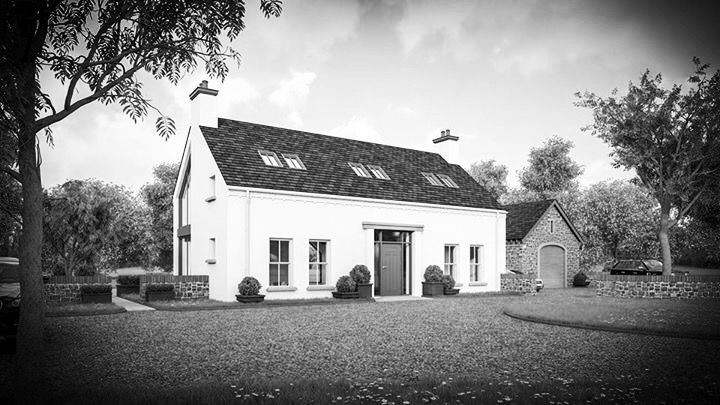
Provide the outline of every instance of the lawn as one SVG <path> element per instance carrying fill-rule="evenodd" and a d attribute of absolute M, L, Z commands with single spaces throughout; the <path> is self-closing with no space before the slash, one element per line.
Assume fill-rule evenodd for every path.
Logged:
<path fill-rule="evenodd" d="M 54 388 L 54 398 L 116 403 L 148 402 L 223 403 L 241 402 L 256 403 L 304 403 L 427 402 L 492 403 L 619 402 L 668 402 L 713 403 L 720 392 L 720 341 L 612 333 L 531 323 L 509 318 L 501 312 L 507 306 L 523 302 L 536 306 L 553 302 L 550 293 L 533 297 L 503 296 L 490 297 L 474 296 L 420 301 L 350 305 L 268 307 L 212 311 L 152 312 L 47 319 L 49 384 Z M 8 393 L 12 367 L 3 367 L 0 376 L 0 392 Z M 4 354 L 0 359 L 12 364 L 14 357 Z M 578 297 L 578 305 L 592 297 Z"/>

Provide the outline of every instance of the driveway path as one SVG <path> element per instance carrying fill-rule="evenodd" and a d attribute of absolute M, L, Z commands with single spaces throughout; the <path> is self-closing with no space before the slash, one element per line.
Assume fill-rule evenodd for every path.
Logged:
<path fill-rule="evenodd" d="M 154 311 L 155 309 L 126 299 L 115 296 L 112 297 L 112 302 L 117 305 L 124 308 L 129 312 L 140 311 Z"/>

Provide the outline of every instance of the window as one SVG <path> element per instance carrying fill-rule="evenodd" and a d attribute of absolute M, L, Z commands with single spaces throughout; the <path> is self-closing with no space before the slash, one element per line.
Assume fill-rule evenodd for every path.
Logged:
<path fill-rule="evenodd" d="M 270 239 L 269 272 L 269 284 L 272 286 L 289 286 L 290 251 L 290 240 L 280 239 Z"/>
<path fill-rule="evenodd" d="M 289 168 L 293 169 L 306 170 L 305 166 L 297 154 L 284 154 L 282 155 Z"/>
<path fill-rule="evenodd" d="M 205 200 L 206 202 L 210 202 L 215 200 L 216 199 L 215 195 L 216 189 L 216 179 L 215 175 L 213 175 L 209 177 L 208 190 L 209 195 Z"/>
<path fill-rule="evenodd" d="M 435 174 L 427 172 L 421 172 L 422 175 L 427 179 L 429 183 L 435 186 L 443 186 L 443 183 L 437 178 Z"/>
<path fill-rule="evenodd" d="M 282 164 L 277 155 L 273 152 L 272 152 L 260 150 L 258 152 L 262 159 L 265 164 L 269 166 L 280 167 L 282 167 Z"/>
<path fill-rule="evenodd" d="M 325 285 L 327 281 L 328 260 L 327 259 L 327 249 L 328 241 L 309 240 L 309 285 Z"/>
<path fill-rule="evenodd" d="M 552 235 L 554 232 L 554 220 L 549 220 L 549 231 Z"/>
<path fill-rule="evenodd" d="M 459 188 L 459 187 L 449 176 L 442 174 L 437 174 L 437 177 L 448 187 L 455 188 Z"/>
<path fill-rule="evenodd" d="M 368 172 L 362 164 L 354 163 L 348 163 L 348 164 L 352 169 L 355 173 L 357 175 L 361 177 L 371 177 L 370 173 Z"/>
<path fill-rule="evenodd" d="M 381 167 L 376 165 L 367 165 L 367 167 L 372 173 L 376 178 L 381 179 L 387 180 L 391 179 L 389 177 Z"/>
<path fill-rule="evenodd" d="M 457 247 L 456 245 L 445 245 L 445 250 L 444 254 L 445 258 L 444 270 L 444 274 L 448 274 L 456 278 L 457 263 L 457 259 L 456 255 Z"/>
<path fill-rule="evenodd" d="M 216 239 L 214 238 L 210 238 L 209 241 L 208 260 L 207 258 L 206 263 L 212 264 L 216 263 L 216 257 L 215 259 L 216 253 Z"/>
<path fill-rule="evenodd" d="M 482 281 L 483 264 L 484 256 L 483 246 L 476 245 L 474 246 L 470 246 L 470 282 L 478 282 Z"/>

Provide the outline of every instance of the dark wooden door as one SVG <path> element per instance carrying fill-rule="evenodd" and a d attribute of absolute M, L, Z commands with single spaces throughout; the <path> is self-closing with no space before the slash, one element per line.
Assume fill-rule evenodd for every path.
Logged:
<path fill-rule="evenodd" d="M 389 244 L 383 243 L 381 247 L 381 278 L 380 293 L 382 296 L 397 295 L 402 295 L 402 273 L 403 269 L 402 260 L 402 244 Z"/>

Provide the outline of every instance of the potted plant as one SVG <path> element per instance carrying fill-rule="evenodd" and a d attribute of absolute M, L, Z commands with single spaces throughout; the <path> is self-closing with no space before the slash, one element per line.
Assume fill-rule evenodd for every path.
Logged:
<path fill-rule="evenodd" d="M 459 293 L 459 289 L 455 288 L 454 289 L 455 283 L 455 281 L 451 274 L 446 274 L 441 277 L 441 280 L 443 284 L 443 294 L 446 295 L 456 295 Z"/>
<path fill-rule="evenodd" d="M 139 294 L 139 289 L 140 283 L 139 276 L 135 275 L 128 275 L 126 276 L 119 276 L 117 279 L 116 292 L 118 296 L 129 294 Z"/>
<path fill-rule="evenodd" d="M 349 275 L 352 278 L 356 285 L 356 290 L 359 294 L 359 298 L 372 298 L 372 283 L 369 283 L 371 275 L 369 269 L 364 265 L 361 264 L 354 266 Z"/>
<path fill-rule="evenodd" d="M 258 280 L 253 277 L 249 276 L 244 278 L 238 286 L 238 290 L 239 294 L 236 294 L 236 298 L 238 302 L 245 303 L 252 303 L 263 302 L 265 295 L 259 294 L 260 287 L 262 287 Z"/>
<path fill-rule="evenodd" d="M 148 283 L 145 289 L 145 300 L 148 301 L 167 300 L 171 300 L 175 299 L 174 284 L 168 283 Z"/>
<path fill-rule="evenodd" d="M 85 285 L 81 285 L 80 289 L 80 293 L 81 303 L 112 303 L 112 286 L 108 284 L 87 284 Z"/>
<path fill-rule="evenodd" d="M 439 266 L 435 265 L 431 265 L 426 268 L 424 275 L 425 280 L 422 284 L 423 288 L 423 296 L 425 297 L 442 296 L 443 294 L 444 285 L 442 282 L 442 271 Z"/>
<path fill-rule="evenodd" d="M 356 290 L 356 286 L 355 283 L 351 277 L 347 275 L 344 275 L 339 278 L 336 284 L 336 291 L 332 292 L 333 297 L 342 299 L 346 299 L 359 298 L 359 294 Z"/>

